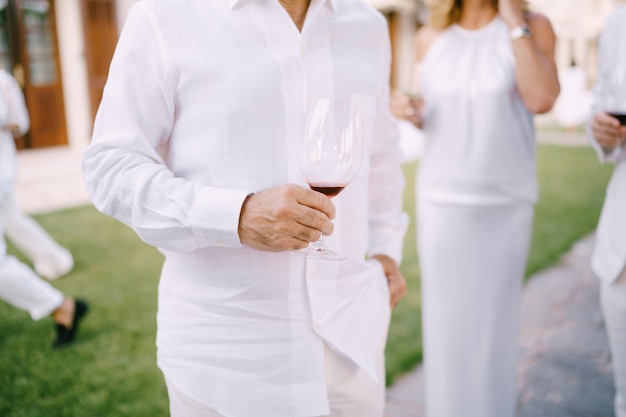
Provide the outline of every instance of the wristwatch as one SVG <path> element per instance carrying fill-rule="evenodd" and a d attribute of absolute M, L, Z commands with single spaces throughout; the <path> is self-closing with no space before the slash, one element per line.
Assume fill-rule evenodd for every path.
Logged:
<path fill-rule="evenodd" d="M 514 27 L 510 32 L 510 36 L 512 41 L 514 41 L 523 37 L 528 38 L 530 38 L 532 34 L 527 24 L 521 24 L 521 25 Z"/>

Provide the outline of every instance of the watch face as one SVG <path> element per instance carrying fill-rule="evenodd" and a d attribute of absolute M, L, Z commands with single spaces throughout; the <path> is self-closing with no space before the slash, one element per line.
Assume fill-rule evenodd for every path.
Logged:
<path fill-rule="evenodd" d="M 515 40 L 524 37 L 530 38 L 531 36 L 531 32 L 528 26 L 524 24 L 516 27 L 511 30 L 510 35 L 512 40 Z"/>

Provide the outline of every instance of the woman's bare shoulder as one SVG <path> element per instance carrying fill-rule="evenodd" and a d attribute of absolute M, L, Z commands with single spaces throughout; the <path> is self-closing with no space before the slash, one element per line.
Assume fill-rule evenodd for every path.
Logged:
<path fill-rule="evenodd" d="M 433 42 L 442 31 L 434 28 L 428 25 L 425 25 L 416 31 L 415 38 L 415 45 L 416 57 L 417 61 L 421 61 L 432 44 Z"/>

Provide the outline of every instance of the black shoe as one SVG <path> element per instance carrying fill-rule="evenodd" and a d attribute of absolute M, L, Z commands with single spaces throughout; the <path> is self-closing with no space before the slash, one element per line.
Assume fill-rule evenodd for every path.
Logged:
<path fill-rule="evenodd" d="M 52 346 L 54 349 L 62 347 L 74 341 L 78 329 L 79 323 L 88 311 L 89 307 L 88 303 L 84 301 L 76 299 L 75 302 L 75 309 L 71 329 L 55 322 L 55 326 L 57 337 Z"/>

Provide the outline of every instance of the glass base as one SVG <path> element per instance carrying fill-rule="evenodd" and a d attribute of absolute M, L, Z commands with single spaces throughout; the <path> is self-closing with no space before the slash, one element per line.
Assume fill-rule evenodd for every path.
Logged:
<path fill-rule="evenodd" d="M 334 261 L 338 261 L 347 259 L 347 256 L 329 249 L 325 247 L 311 245 L 304 249 L 292 251 L 292 253 L 300 256 L 307 257 L 313 259 Z"/>

